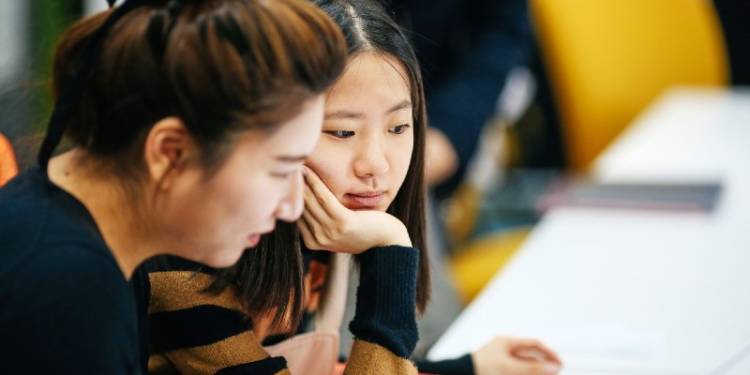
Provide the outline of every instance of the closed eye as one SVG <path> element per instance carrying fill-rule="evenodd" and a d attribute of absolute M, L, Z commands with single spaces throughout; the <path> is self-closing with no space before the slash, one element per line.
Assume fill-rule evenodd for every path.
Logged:
<path fill-rule="evenodd" d="M 388 130 L 390 133 L 397 134 L 401 134 L 405 132 L 410 126 L 409 124 L 403 124 L 394 127 Z"/>
<path fill-rule="evenodd" d="M 337 138 L 341 138 L 342 139 L 351 137 L 355 135 L 355 131 L 343 130 L 330 130 L 328 131 L 323 131 L 323 133 L 330 135 Z"/>

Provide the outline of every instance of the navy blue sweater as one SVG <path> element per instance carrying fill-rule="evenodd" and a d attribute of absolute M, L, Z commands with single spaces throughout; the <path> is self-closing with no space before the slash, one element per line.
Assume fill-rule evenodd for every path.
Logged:
<path fill-rule="evenodd" d="M 0 189 L 0 336 L 0 363 L 4 373 L 111 374 L 139 374 L 139 337 L 134 298 L 130 287 L 101 236 L 93 219 L 83 205 L 72 196 L 51 183 L 39 168 L 34 168 L 16 178 Z"/>

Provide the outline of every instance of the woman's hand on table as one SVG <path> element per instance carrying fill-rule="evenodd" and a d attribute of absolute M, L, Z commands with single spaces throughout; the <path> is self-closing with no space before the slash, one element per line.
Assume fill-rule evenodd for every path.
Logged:
<path fill-rule="evenodd" d="M 537 340 L 498 336 L 473 353 L 471 355 L 476 375 L 550 375 L 557 374 L 562 367 L 562 363 L 558 356 L 550 349 Z"/>

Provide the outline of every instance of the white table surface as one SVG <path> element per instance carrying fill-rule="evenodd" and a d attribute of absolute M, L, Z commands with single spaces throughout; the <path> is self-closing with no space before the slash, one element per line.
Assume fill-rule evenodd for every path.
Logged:
<path fill-rule="evenodd" d="M 510 263 L 484 289 L 429 352 L 429 359 L 451 358 L 477 348 L 497 334 L 538 337 L 558 351 L 565 360 L 565 374 L 738 374 L 750 367 L 750 91 L 723 92 L 682 89 L 669 92 L 639 118 L 596 162 L 592 174 L 598 180 L 609 182 L 685 182 L 722 181 L 723 191 L 715 212 L 708 214 L 605 209 L 561 208 L 548 213 Z"/>

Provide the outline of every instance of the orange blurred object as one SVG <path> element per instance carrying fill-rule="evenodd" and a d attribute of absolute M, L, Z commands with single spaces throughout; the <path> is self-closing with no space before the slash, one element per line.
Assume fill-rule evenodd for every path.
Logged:
<path fill-rule="evenodd" d="M 14 152 L 11 144 L 7 138 L 0 132 L 0 186 L 4 185 L 5 183 L 18 174 L 18 168 Z"/>

